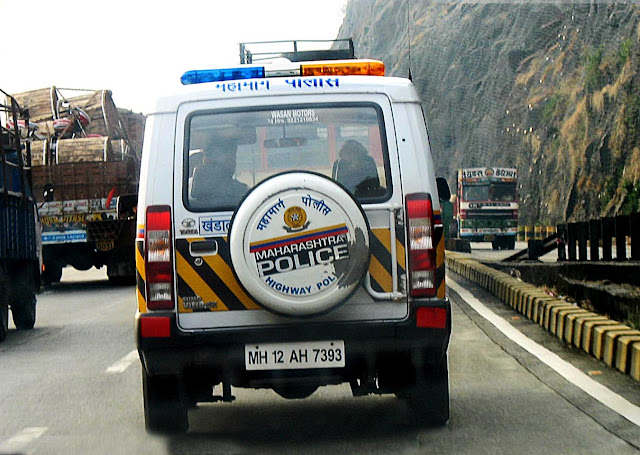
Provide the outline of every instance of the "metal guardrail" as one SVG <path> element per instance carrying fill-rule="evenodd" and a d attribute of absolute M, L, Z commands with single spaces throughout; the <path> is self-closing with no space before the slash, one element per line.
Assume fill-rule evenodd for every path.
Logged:
<path fill-rule="evenodd" d="M 528 248 L 507 257 L 504 261 L 513 261 L 527 259 L 536 259 L 545 254 L 557 249 L 559 261 L 615 261 L 640 260 L 640 212 L 627 215 L 622 215 L 586 221 L 558 224 L 556 228 L 541 226 L 519 226 L 518 239 L 528 241 Z"/>
<path fill-rule="evenodd" d="M 542 240 L 556 233 L 556 226 L 530 225 L 519 225 L 517 229 L 517 241 Z"/>
<path fill-rule="evenodd" d="M 631 214 L 557 225 L 558 238 L 558 259 L 572 261 L 596 261 L 600 260 L 611 261 L 640 260 L 640 212 Z M 627 243 L 630 239 L 630 256 L 627 255 Z"/>

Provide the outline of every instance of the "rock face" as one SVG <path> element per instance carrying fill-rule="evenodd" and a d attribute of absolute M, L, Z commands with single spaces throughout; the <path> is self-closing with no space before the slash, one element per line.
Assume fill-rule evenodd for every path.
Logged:
<path fill-rule="evenodd" d="M 556 223 L 638 211 L 640 203 L 640 39 L 640 5 L 615 2 L 536 2 L 470 3 L 466 1 L 392 0 L 349 0 L 338 38 L 353 37 L 358 57 L 382 59 L 387 65 L 387 75 L 408 77 L 409 71 L 422 99 L 439 174 L 447 177 L 451 186 L 455 186 L 455 170 L 460 167 L 489 166 L 514 166 L 520 170 L 521 223 Z"/>

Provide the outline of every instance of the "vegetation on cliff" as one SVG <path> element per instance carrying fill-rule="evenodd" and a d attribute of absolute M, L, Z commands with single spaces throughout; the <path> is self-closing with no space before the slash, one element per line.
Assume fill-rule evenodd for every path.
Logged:
<path fill-rule="evenodd" d="M 350 0 L 345 9 L 345 18 L 338 37 L 353 37 L 357 56 L 382 59 L 387 64 L 387 74 L 408 77 L 409 70 L 422 99 L 439 173 L 452 181 L 456 168 L 493 165 L 518 167 L 520 174 L 521 222 L 551 224 L 566 220 L 581 220 L 606 215 L 635 212 L 640 209 L 640 7 L 630 3 L 610 2 L 554 2 L 472 3 L 467 1 L 393 0 Z"/>

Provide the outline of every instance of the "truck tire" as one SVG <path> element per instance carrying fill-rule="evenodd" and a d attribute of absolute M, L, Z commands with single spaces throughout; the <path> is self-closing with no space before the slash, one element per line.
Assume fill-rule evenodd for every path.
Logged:
<path fill-rule="evenodd" d="M 143 367 L 142 372 L 143 394 L 145 425 L 147 432 L 159 434 L 174 434 L 185 433 L 188 429 L 188 414 L 186 405 L 183 395 L 179 376 L 168 375 L 150 376 Z"/>
<path fill-rule="evenodd" d="M 431 367 L 423 374 L 417 371 L 415 384 L 410 387 L 402 396 L 406 401 L 408 407 L 411 423 L 418 425 L 437 426 L 445 425 L 449 419 L 450 413 L 449 392 L 448 369 L 446 357 L 444 359 Z"/>
<path fill-rule="evenodd" d="M 34 278 L 30 267 L 25 267 L 17 273 L 14 273 L 11 278 L 13 285 L 9 293 L 9 304 L 11 308 L 14 323 L 19 330 L 27 330 L 33 328 L 36 320 L 36 307 L 35 284 Z"/>
<path fill-rule="evenodd" d="M 28 330 L 34 328 L 36 317 L 36 297 L 33 290 L 22 287 L 16 291 L 15 298 L 11 306 L 11 310 L 14 323 L 18 330 Z"/>

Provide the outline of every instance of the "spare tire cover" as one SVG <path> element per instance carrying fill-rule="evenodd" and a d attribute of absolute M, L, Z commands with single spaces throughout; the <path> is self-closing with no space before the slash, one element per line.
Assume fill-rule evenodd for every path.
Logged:
<path fill-rule="evenodd" d="M 308 316 L 326 312 L 340 305 L 357 289 L 369 266 L 369 232 L 367 219 L 359 205 L 345 189 L 327 177 L 309 172 L 290 172 L 277 175 L 260 183 L 244 199 L 234 216 L 230 227 L 229 238 L 231 261 L 237 278 L 251 296 L 263 307 L 275 313 L 293 316 Z"/>

